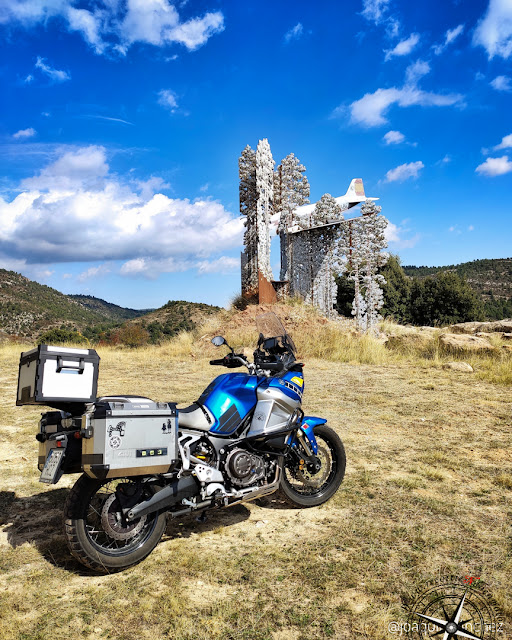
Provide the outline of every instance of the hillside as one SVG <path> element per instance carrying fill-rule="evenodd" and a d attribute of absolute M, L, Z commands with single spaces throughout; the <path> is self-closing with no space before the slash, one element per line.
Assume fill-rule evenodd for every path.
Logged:
<path fill-rule="evenodd" d="M 452 271 L 465 278 L 474 290 L 481 296 L 484 301 L 497 300 L 508 300 L 512 298 L 512 257 L 502 259 L 488 259 L 476 260 L 456 265 L 450 265 L 438 267 L 414 266 L 402 266 L 406 275 L 423 278 L 440 272 Z"/>
<path fill-rule="evenodd" d="M 137 310 L 129 308 L 125 308 L 93 296 L 76 294 L 69 294 L 68 298 L 80 304 L 90 310 L 101 315 L 107 320 L 115 322 L 121 322 L 139 317 L 153 311 L 153 309 L 147 309 Z"/>
<path fill-rule="evenodd" d="M 196 303 L 185 301 L 170 301 L 160 308 L 152 311 L 143 316 L 130 321 L 125 325 L 139 325 L 148 331 L 151 342 L 158 343 L 161 339 L 171 337 L 183 331 L 190 331 L 203 322 L 208 317 L 221 311 L 220 307 L 210 305 L 202 303 Z"/>
<path fill-rule="evenodd" d="M 88 326 L 105 322 L 105 315 L 85 307 L 79 302 L 46 285 L 39 284 L 15 272 L 0 269 L 0 333 L 29 338 L 35 337 L 43 331 L 47 329 L 65 324 L 77 329 L 82 329 Z"/>
<path fill-rule="evenodd" d="M 0 336 L 15 336 L 29 340 L 34 340 L 43 333 L 51 329 L 63 327 L 80 331 L 93 341 L 106 338 L 119 327 L 124 324 L 137 323 L 142 325 L 148 332 L 153 342 L 192 329 L 207 316 L 220 311 L 219 307 L 184 301 L 168 301 L 161 309 L 151 310 L 136 310 L 122 307 L 92 296 L 82 295 L 66 295 L 46 285 L 42 285 L 12 271 L 0 269 Z"/>

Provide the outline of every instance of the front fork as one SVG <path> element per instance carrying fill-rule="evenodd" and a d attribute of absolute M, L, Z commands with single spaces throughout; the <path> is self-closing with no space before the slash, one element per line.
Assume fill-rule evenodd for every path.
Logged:
<path fill-rule="evenodd" d="M 317 455 L 318 451 L 318 447 L 314 432 L 314 427 L 320 424 L 324 424 L 327 420 L 309 416 L 304 418 L 300 427 L 289 435 L 286 442 L 290 447 L 293 453 L 297 456 L 300 468 L 306 465 L 310 472 L 315 473 L 319 471 L 321 465 Z"/>

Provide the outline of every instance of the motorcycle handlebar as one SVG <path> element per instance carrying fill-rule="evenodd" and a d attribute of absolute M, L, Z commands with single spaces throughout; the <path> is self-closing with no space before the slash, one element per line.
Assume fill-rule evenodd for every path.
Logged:
<path fill-rule="evenodd" d="M 221 359 L 211 360 L 209 365 L 215 365 L 224 366 L 228 368 L 236 368 L 242 366 L 247 366 L 248 362 L 239 355 L 233 354 L 229 354 Z"/>

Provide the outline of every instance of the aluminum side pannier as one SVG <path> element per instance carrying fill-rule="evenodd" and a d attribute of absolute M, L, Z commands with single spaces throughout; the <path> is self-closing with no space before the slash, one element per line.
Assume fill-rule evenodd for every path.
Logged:
<path fill-rule="evenodd" d="M 178 449 L 176 405 L 172 403 L 155 402 L 147 398 L 122 396 L 99 398 L 97 402 L 88 406 L 82 418 L 82 467 L 84 472 L 91 477 L 99 479 L 165 473 L 178 459 Z"/>

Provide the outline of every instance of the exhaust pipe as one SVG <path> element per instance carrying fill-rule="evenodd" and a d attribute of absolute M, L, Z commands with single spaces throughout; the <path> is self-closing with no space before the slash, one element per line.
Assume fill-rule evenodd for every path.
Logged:
<path fill-rule="evenodd" d="M 136 505 L 127 511 L 126 516 L 127 521 L 132 521 L 154 512 L 167 509 L 167 508 L 179 503 L 183 498 L 190 498 L 200 493 L 198 484 L 195 478 L 191 476 L 187 476 L 179 479 L 173 482 L 154 494 L 152 497 Z"/>

